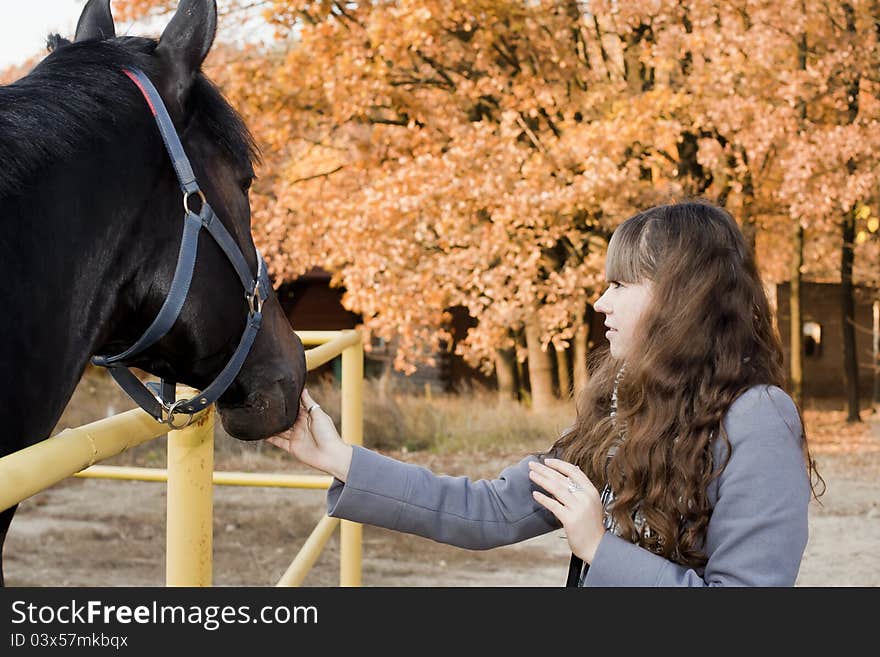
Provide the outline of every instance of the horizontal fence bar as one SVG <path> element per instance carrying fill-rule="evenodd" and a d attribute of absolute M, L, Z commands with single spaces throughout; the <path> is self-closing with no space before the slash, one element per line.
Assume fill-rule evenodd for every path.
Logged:
<path fill-rule="evenodd" d="M 313 489 L 329 489 L 333 479 L 331 476 L 270 473 L 229 472 L 213 472 L 213 484 L 217 485 Z M 151 468 L 124 466 L 104 466 L 96 465 L 73 475 L 80 478 L 86 478 L 159 482 L 167 482 L 167 470 L 163 468 Z"/>
<path fill-rule="evenodd" d="M 329 341 L 307 350 L 305 353 L 307 369 L 312 370 L 332 360 L 338 356 L 348 347 L 361 343 L 362 337 L 358 331 L 351 330 L 343 332 Z"/>
<path fill-rule="evenodd" d="M 318 345 L 326 343 L 351 333 L 360 333 L 355 329 L 347 329 L 345 330 L 296 330 L 294 331 L 300 339 L 304 346 L 314 345 Z"/>
<path fill-rule="evenodd" d="M 0 510 L 8 508 L 98 462 L 119 454 L 138 445 L 168 433 L 170 427 L 158 422 L 139 407 L 77 428 L 66 429 L 51 437 L 36 444 L 0 458 Z M 194 416 L 196 421 L 207 411 L 201 411 Z"/>
<path fill-rule="evenodd" d="M 320 555 L 326 543 L 339 523 L 339 518 L 324 516 L 312 532 L 284 574 L 276 585 L 278 587 L 294 587 L 299 586 Z"/>

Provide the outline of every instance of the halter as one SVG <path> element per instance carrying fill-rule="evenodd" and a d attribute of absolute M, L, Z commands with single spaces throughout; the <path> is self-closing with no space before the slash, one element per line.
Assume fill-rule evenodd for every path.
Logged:
<path fill-rule="evenodd" d="M 258 272 L 255 279 L 238 245 L 211 208 L 199 187 L 191 166 L 162 99 L 148 77 L 138 69 L 122 70 L 137 85 L 150 108 L 170 157 L 183 194 L 184 223 L 182 239 L 173 281 L 162 307 L 153 322 L 133 345 L 123 352 L 114 356 L 93 356 L 91 361 L 94 365 L 106 367 L 118 384 L 138 405 L 155 419 L 174 429 L 181 429 L 191 422 L 194 414 L 216 401 L 232 383 L 241 369 L 261 325 L 263 303 L 267 300 L 270 287 L 265 262 L 257 249 Z M 224 368 L 200 394 L 188 400 L 175 400 L 175 382 L 162 378 L 161 383 L 151 382 L 144 385 L 123 362 L 148 348 L 168 333 L 177 319 L 188 293 L 197 255 L 199 231 L 206 229 L 227 256 L 242 283 L 249 311 L 246 326 L 237 348 Z M 197 195 L 202 203 L 197 215 L 189 208 L 190 199 Z M 175 423 L 174 415 L 189 415 L 183 423 Z"/>

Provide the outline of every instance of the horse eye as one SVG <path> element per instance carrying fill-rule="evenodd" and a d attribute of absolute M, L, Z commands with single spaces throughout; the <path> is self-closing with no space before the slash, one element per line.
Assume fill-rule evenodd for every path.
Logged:
<path fill-rule="evenodd" d="M 250 189 L 252 185 L 254 178 L 253 176 L 249 176 L 241 181 L 241 187 L 243 192 L 247 193 Z"/>

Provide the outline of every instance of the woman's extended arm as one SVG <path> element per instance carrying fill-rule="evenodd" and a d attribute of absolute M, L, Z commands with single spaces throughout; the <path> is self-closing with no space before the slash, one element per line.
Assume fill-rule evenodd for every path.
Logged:
<path fill-rule="evenodd" d="M 471 549 L 485 549 L 513 543 L 558 529 L 560 525 L 553 515 L 534 500 L 532 494 L 536 487 L 528 477 L 528 461 L 536 459 L 532 455 L 503 470 L 497 479 L 473 481 L 463 476 L 438 475 L 423 467 L 398 461 L 361 447 L 355 447 L 346 483 L 335 481 L 328 492 L 328 514 L 334 516 L 418 535 L 443 543 Z"/>
<path fill-rule="evenodd" d="M 306 464 L 332 474 L 335 479 L 328 493 L 328 513 L 332 516 L 418 535 L 440 542 L 471 549 L 486 549 L 527 539 L 559 528 L 560 524 L 552 514 L 534 500 L 532 492 L 538 488 L 530 481 L 528 461 L 537 459 L 533 455 L 503 470 L 497 479 L 472 481 L 468 478 L 435 474 L 426 468 L 398 461 L 359 446 L 349 446 L 341 440 L 330 417 L 319 408 L 307 413 L 314 402 L 305 390 L 301 399 L 301 411 L 296 423 L 289 431 L 267 440 L 289 452 Z"/>

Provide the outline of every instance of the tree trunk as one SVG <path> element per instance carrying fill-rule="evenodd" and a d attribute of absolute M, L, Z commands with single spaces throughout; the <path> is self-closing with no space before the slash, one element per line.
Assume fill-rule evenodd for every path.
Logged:
<path fill-rule="evenodd" d="M 538 317 L 534 314 L 525 321 L 525 331 L 528 360 L 529 381 L 531 390 L 532 409 L 539 411 L 547 410 L 552 406 L 555 398 L 553 392 L 553 363 L 549 350 L 541 349 L 541 328 Z"/>
<path fill-rule="evenodd" d="M 573 345 L 573 389 L 575 396 L 585 389 L 589 379 L 588 366 L 588 362 L 590 329 L 594 312 L 593 307 L 588 304 L 585 314 L 585 319 L 576 327 Z"/>
<path fill-rule="evenodd" d="M 757 262 L 757 252 L 756 245 L 758 228 L 754 216 L 755 192 L 752 180 L 751 172 L 747 170 L 744 177 L 742 191 L 743 195 L 742 214 L 742 233 L 749 247 L 753 259 Z M 742 158 L 747 161 L 745 157 Z"/>
<path fill-rule="evenodd" d="M 847 423 L 860 422 L 858 366 L 855 337 L 855 309 L 852 275 L 854 256 L 855 224 L 855 206 L 846 213 L 843 222 L 841 260 L 841 313 L 844 348 L 843 353 L 848 416 Z M 847 95 L 847 112 L 848 124 L 853 124 L 858 117 L 860 97 L 860 75 L 854 72 L 846 87 Z M 854 38 L 857 34 L 854 8 L 851 3 L 843 2 L 842 7 L 846 21 L 847 32 Z M 851 159 L 847 164 L 847 170 L 850 175 L 854 175 L 856 166 Z"/>
<path fill-rule="evenodd" d="M 799 409 L 803 407 L 803 324 L 801 309 L 801 271 L 803 263 L 803 228 L 797 220 L 793 233 L 793 260 L 790 277 L 790 295 L 789 299 L 790 317 L 790 361 L 791 395 Z"/>
<path fill-rule="evenodd" d="M 855 213 L 853 209 L 846 214 L 843 223 L 843 241 L 841 255 L 841 313 L 843 337 L 843 361 L 847 402 L 847 423 L 861 422 L 859 407 L 860 401 L 858 385 L 858 366 L 855 337 L 854 310 L 855 305 L 853 292 L 852 273 L 854 256 L 853 247 L 855 236 Z"/>
<path fill-rule="evenodd" d="M 556 358 L 556 363 L 558 386 L 558 394 L 560 398 L 567 401 L 572 397 L 571 381 L 569 370 L 570 366 L 569 361 L 569 354 L 568 349 L 564 348 L 554 347 Z"/>
<path fill-rule="evenodd" d="M 875 300 L 872 305 L 872 357 L 873 375 L 872 398 L 871 405 L 875 413 L 880 412 L 879 404 L 880 406 L 880 300 Z"/>
<path fill-rule="evenodd" d="M 528 368 L 527 363 L 522 362 L 516 354 L 520 351 L 520 347 L 525 347 L 525 338 L 524 331 L 521 329 L 516 332 L 515 338 L 516 346 L 514 350 L 515 356 L 517 395 L 518 400 L 522 401 L 528 399 L 530 395 L 528 384 Z"/>
<path fill-rule="evenodd" d="M 376 387 L 378 400 L 380 403 L 385 404 L 390 396 L 391 377 L 392 365 L 392 360 L 390 356 L 387 356 L 382 359 L 381 373 L 378 378 Z"/>
<path fill-rule="evenodd" d="M 515 354 L 515 349 L 495 349 L 495 369 L 498 388 L 498 397 L 499 401 L 518 400 L 516 359 Z"/>
<path fill-rule="evenodd" d="M 792 397 L 798 407 L 802 408 L 804 399 L 803 386 L 803 322 L 801 308 L 801 287 L 803 262 L 804 230 L 799 218 L 794 225 L 793 240 L 793 258 L 790 279 L 790 355 L 791 391 Z M 806 71 L 808 47 L 806 32 L 801 32 L 798 42 L 798 70 Z M 807 113 L 807 103 L 802 97 L 798 102 L 798 112 L 801 128 L 806 123 Z"/>

